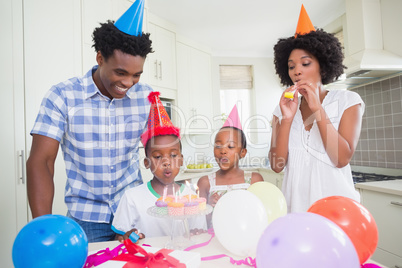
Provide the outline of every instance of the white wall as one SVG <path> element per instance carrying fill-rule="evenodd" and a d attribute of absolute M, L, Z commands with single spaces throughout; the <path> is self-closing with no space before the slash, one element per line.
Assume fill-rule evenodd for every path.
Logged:
<path fill-rule="evenodd" d="M 272 113 L 279 101 L 280 96 L 282 92 L 282 87 L 275 72 L 272 58 L 242 58 L 214 57 L 212 60 L 212 79 L 213 93 L 212 98 L 214 110 L 213 113 L 216 117 L 221 114 L 220 110 L 219 91 L 219 65 L 225 64 L 238 65 L 252 65 L 254 72 L 253 107 L 253 115 L 259 119 L 254 121 L 259 133 L 254 134 L 248 138 L 248 157 L 266 157 L 269 150 L 271 134 L 271 127 L 268 125 L 272 118 Z M 183 154 L 186 159 L 193 159 L 196 153 L 201 158 L 203 154 L 208 158 L 213 158 L 213 151 L 212 142 L 216 132 L 209 135 L 198 135 L 186 136 L 182 138 L 183 146 Z M 209 143 L 208 147 L 200 149 L 196 149 L 189 144 L 193 142 L 199 144 L 205 144 Z M 215 120 L 215 129 L 219 129 L 223 123 Z"/>
<path fill-rule="evenodd" d="M 383 0 L 381 2 L 382 24 L 382 30 L 383 36 L 382 36 L 384 44 L 384 49 L 396 54 L 397 55 L 402 56 L 401 45 L 402 47 L 402 35 L 398 33 L 402 24 L 402 16 L 399 15 L 402 9 L 402 1 L 398 0 Z"/>

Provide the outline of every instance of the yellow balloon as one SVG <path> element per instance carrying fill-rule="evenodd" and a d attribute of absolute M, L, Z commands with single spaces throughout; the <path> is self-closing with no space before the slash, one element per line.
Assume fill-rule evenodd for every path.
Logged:
<path fill-rule="evenodd" d="M 257 196 L 261 200 L 263 204 L 268 217 L 268 222 L 270 223 L 276 219 L 287 214 L 287 207 L 286 200 L 283 194 L 280 189 L 273 184 L 268 182 L 261 181 L 253 184 L 247 189 Z"/>

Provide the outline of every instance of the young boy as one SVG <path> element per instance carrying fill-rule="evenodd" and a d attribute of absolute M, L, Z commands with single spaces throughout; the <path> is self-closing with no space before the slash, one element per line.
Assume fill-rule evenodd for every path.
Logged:
<path fill-rule="evenodd" d="M 158 198 L 163 195 L 164 187 L 168 185 L 170 189 L 168 194 L 172 194 L 173 186 L 176 193 L 178 190 L 183 195 L 191 194 L 188 187 L 180 186 L 173 181 L 177 175 L 183 163 L 183 157 L 181 153 L 181 146 L 179 129 L 172 124 L 159 98 L 159 92 L 152 92 L 148 98 L 151 103 L 151 109 L 148 121 L 148 129 L 141 137 L 141 141 L 144 145 L 146 157 L 144 160 L 145 167 L 150 169 L 154 176 L 148 183 L 131 189 L 125 192 L 118 207 L 112 224 L 112 228 L 117 234 L 118 240 L 122 241 L 138 233 L 140 238 L 148 237 L 165 236 L 170 234 L 171 224 L 170 220 L 163 218 L 159 218 L 152 216 L 147 213 L 148 208 L 154 206 Z M 190 228 L 206 228 L 205 217 L 200 217 L 196 217 L 194 222 L 190 224 Z"/>

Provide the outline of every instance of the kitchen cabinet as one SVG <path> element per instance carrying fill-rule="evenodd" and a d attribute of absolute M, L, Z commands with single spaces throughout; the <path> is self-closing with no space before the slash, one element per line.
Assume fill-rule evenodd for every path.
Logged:
<path fill-rule="evenodd" d="M 26 190 L 25 162 L 26 156 L 25 139 L 24 84 L 23 45 L 23 17 L 22 0 L 6 0 L 1 3 L 0 15 L 2 22 L 0 25 L 0 31 L 2 34 L 2 41 L 0 44 L 0 66 L 2 81 L 2 105 L 0 105 L 0 114 L 2 114 L 2 129 L 0 143 L 1 152 L 0 159 L 0 174 L 2 185 L 0 188 L 0 209 L 2 216 L 0 232 L 0 267 L 13 267 L 11 255 L 13 243 L 16 236 L 20 229 L 27 223 L 28 217 Z"/>
<path fill-rule="evenodd" d="M 389 267 L 402 267 L 402 248 L 401 244 L 402 238 L 402 195 L 393 194 L 382 191 L 377 191 L 374 189 L 362 189 L 359 185 L 356 187 L 360 188 L 361 200 L 362 205 L 368 209 L 374 218 L 376 222 L 379 234 L 378 246 L 372 257 L 372 259 Z M 365 182 L 360 185 L 366 184 Z M 402 180 L 400 184 L 402 185 Z"/>
<path fill-rule="evenodd" d="M 2 1 L 2 7 L 0 11 L 2 20 L 1 31 L 4 39 L 1 45 L 1 69 L 2 77 L 4 102 L 0 109 L 3 115 L 3 127 L 1 143 L 2 148 L 0 169 L 3 186 L 1 191 L 2 221 L 0 251 L 1 267 L 12 267 L 11 252 L 13 242 L 18 232 L 31 218 L 27 200 L 25 163 L 31 146 L 32 138 L 29 133 L 33 125 L 43 97 L 52 85 L 65 80 L 82 72 L 81 59 L 81 0 L 64 1 L 42 0 L 34 1 L 12 0 Z M 66 179 L 63 159 L 60 152 L 55 165 L 55 192 L 53 208 L 53 214 L 65 214 L 67 210 L 64 201 L 64 191 Z"/>
<path fill-rule="evenodd" d="M 3 103 L 0 110 L 3 115 L 3 127 L 1 143 L 2 152 L 0 172 L 3 184 L 1 188 L 0 200 L 2 216 L 0 251 L 1 267 L 12 267 L 11 252 L 13 242 L 18 232 L 31 218 L 27 200 L 25 162 L 31 146 L 31 137 L 29 133 L 33 125 L 43 97 L 51 86 L 81 72 L 81 46 L 80 19 L 80 0 L 64 1 L 41 0 L 35 1 L 7 0 L 2 2 L 0 12 L 2 20 L 1 31 L 4 39 L 1 43 L 1 67 L 3 90 Z M 62 156 L 58 155 L 55 169 L 55 182 L 54 213 L 65 214 L 67 210 L 64 204 L 65 172 Z"/>
<path fill-rule="evenodd" d="M 64 1 L 39 0 L 37 1 L 24 1 L 24 15 L 23 19 L 24 25 L 24 71 L 25 93 L 26 136 L 25 137 L 27 150 L 30 150 L 32 138 L 29 133 L 33 127 L 40 105 L 45 94 L 52 86 L 82 73 L 81 32 L 81 0 Z M 65 215 L 67 211 L 67 207 L 64 203 L 64 192 L 66 180 L 65 166 L 60 148 L 56 159 L 54 176 L 55 190 L 55 194 L 53 204 L 53 213 Z"/>
<path fill-rule="evenodd" d="M 148 31 L 150 34 L 150 38 L 152 41 L 152 46 L 155 53 L 150 53 L 147 57 L 149 75 L 148 76 L 148 83 L 153 86 L 154 90 L 161 91 L 161 97 L 175 99 L 176 97 L 177 84 L 176 71 L 176 35 L 174 31 L 170 30 L 171 27 L 165 27 L 166 22 L 162 22 L 150 13 L 148 24 Z"/>
<path fill-rule="evenodd" d="M 177 42 L 177 63 L 178 85 L 177 107 L 175 112 L 176 116 L 176 124 L 187 134 L 209 134 L 212 132 L 213 120 L 213 104 L 211 99 L 212 95 L 211 60 L 210 54 L 181 42 Z"/>

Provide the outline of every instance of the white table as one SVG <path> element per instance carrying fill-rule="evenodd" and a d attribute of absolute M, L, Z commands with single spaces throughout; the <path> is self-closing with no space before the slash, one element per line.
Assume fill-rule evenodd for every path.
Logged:
<path fill-rule="evenodd" d="M 205 257 L 210 256 L 221 254 L 225 254 L 232 257 L 236 260 L 244 259 L 244 258 L 235 256 L 225 249 L 219 242 L 215 236 L 211 241 L 209 245 L 192 250 L 192 252 L 196 252 L 200 253 L 201 257 Z M 239 265 L 232 265 L 227 257 L 211 261 L 202 261 L 200 268 L 222 268 L 245 267 L 250 267 L 245 265 L 237 266 Z M 139 245 L 147 244 L 153 247 L 163 248 L 165 244 L 169 241 L 169 237 L 158 237 L 154 238 L 146 238 L 140 241 Z M 96 251 L 103 249 L 108 248 L 112 249 L 120 244 L 117 240 L 109 242 L 89 243 L 89 252 Z M 191 240 L 195 242 L 196 244 L 205 242 L 210 239 L 210 234 L 199 234 L 201 235 L 192 236 Z M 366 263 L 373 263 L 385 268 L 388 268 L 371 260 Z"/>
<path fill-rule="evenodd" d="M 211 241 L 209 245 L 192 250 L 192 252 L 196 252 L 200 253 L 201 257 L 204 257 L 221 254 L 226 254 L 233 257 L 236 260 L 243 259 L 240 257 L 235 257 L 224 248 L 222 246 L 216 238 L 215 236 Z M 202 261 L 200 268 L 209 268 L 218 267 L 222 268 L 229 267 L 235 267 L 230 263 L 229 258 L 222 258 L 217 260 L 209 261 Z M 165 244 L 169 241 L 169 237 L 146 238 L 140 241 L 139 245 L 147 244 L 153 247 L 163 248 Z M 100 250 L 108 247 L 112 249 L 121 243 L 117 241 L 107 242 L 89 243 L 89 252 L 94 251 Z M 191 240 L 195 242 L 195 244 L 206 242 L 210 239 L 210 235 L 205 233 L 191 237 Z"/>

